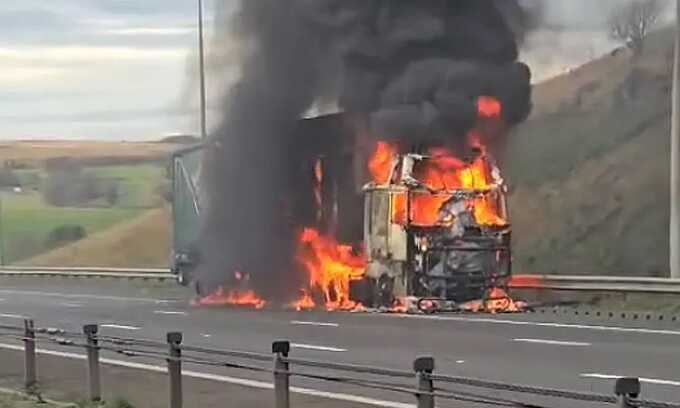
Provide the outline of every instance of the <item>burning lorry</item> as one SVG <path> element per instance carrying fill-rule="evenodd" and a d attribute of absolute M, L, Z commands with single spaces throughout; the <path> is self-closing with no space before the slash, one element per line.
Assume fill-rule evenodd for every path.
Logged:
<path fill-rule="evenodd" d="M 454 304 L 479 299 L 487 299 L 495 293 L 505 293 L 511 273 L 511 232 L 506 205 L 506 187 L 493 160 L 480 149 L 468 161 L 460 161 L 441 149 L 432 149 L 428 155 L 386 153 L 391 159 L 384 178 L 379 178 L 365 186 L 364 239 L 367 261 L 365 278 L 371 282 L 371 303 L 385 306 L 393 304 L 396 299 L 450 301 Z M 377 150 L 389 150 L 385 143 L 380 143 Z"/>
<path fill-rule="evenodd" d="M 464 157 L 444 147 L 409 148 L 404 151 L 395 143 L 362 139 L 348 115 L 331 115 L 299 121 L 298 134 L 304 147 L 290 151 L 291 179 L 296 180 L 291 217 L 304 226 L 297 257 L 309 277 L 301 299 L 291 303 L 297 309 L 321 307 L 332 310 L 366 307 L 405 310 L 421 309 L 458 310 L 463 303 L 481 299 L 478 309 L 489 306 L 489 301 L 502 303 L 502 312 L 513 305 L 505 293 L 511 273 L 511 230 L 506 203 L 507 190 L 493 157 L 475 137 L 471 137 Z M 192 148 L 174 155 L 174 210 L 175 238 L 173 268 L 182 282 L 200 283 L 201 251 L 198 242 L 201 207 L 201 148 Z M 210 305 L 219 297 L 227 304 L 250 304 L 263 306 L 267 303 L 251 291 L 222 290 L 220 296 L 211 295 Z"/>

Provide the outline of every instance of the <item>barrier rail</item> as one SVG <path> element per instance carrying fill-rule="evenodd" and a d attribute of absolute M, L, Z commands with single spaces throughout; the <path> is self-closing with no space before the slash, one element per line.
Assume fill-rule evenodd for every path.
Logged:
<path fill-rule="evenodd" d="M 510 288 L 521 289 L 578 291 L 609 292 L 651 293 L 662 294 L 680 294 L 680 280 L 661 278 L 635 277 L 593 276 L 551 275 L 514 275 L 510 283 Z"/>
<path fill-rule="evenodd" d="M 662 278 L 572 275 L 513 275 L 510 287 L 516 289 L 606 292 L 651 293 L 660 294 L 680 294 L 680 280 Z M 145 269 L 137 268 L 81 267 L 43 267 L 21 266 L 0 267 L 0 276 L 49 277 L 94 278 L 127 279 L 175 281 L 179 278 L 168 269 L 160 268 Z"/>
<path fill-rule="evenodd" d="M 177 275 L 171 273 L 166 269 L 138 269 L 86 267 L 69 268 L 55 267 L 4 267 L 0 269 L 0 276 L 29 277 L 53 277 L 76 278 L 99 278 L 122 279 L 155 280 L 159 280 L 163 281 L 168 280 L 177 281 Z"/>
<path fill-rule="evenodd" d="M 25 320 L 23 327 L 0 325 L 0 336 L 22 341 L 24 345 L 24 383 L 28 393 L 34 392 L 38 383 L 37 372 L 36 343 L 44 341 L 68 347 L 80 348 L 86 351 L 88 398 L 94 401 L 101 400 L 102 393 L 100 351 L 114 352 L 129 358 L 140 357 L 166 361 L 168 376 L 168 407 L 173 408 L 183 408 L 183 390 L 182 375 L 183 363 L 246 370 L 273 375 L 275 408 L 290 408 L 291 377 L 312 379 L 410 395 L 415 398 L 417 408 L 434 408 L 437 398 L 484 405 L 510 407 L 541 407 L 541 405 L 520 400 L 516 395 L 526 395 L 583 402 L 614 404 L 622 407 L 680 408 L 678 404 L 639 399 L 641 382 L 636 378 L 622 378 L 617 381 L 613 395 L 608 395 L 544 388 L 444 375 L 435 373 L 435 360 L 431 357 L 421 357 L 416 359 L 411 370 L 399 370 L 368 366 L 291 358 L 289 341 L 275 341 L 272 345 L 272 354 L 265 354 L 233 350 L 215 349 L 184 345 L 182 332 L 168 332 L 165 341 L 101 335 L 97 324 L 84 324 L 82 333 L 74 333 L 56 328 L 38 328 L 32 320 Z M 484 394 L 469 392 L 469 388 L 487 390 Z M 499 396 L 498 391 L 514 395 L 510 397 Z M 467 389 L 442 388 L 445 384 L 450 387 L 461 386 Z M 359 374 L 366 374 L 371 378 L 361 378 Z M 329 374 L 329 372 L 350 373 L 346 374 Z M 267 362 L 267 366 L 256 364 Z M 322 369 L 321 372 L 308 369 Z"/>

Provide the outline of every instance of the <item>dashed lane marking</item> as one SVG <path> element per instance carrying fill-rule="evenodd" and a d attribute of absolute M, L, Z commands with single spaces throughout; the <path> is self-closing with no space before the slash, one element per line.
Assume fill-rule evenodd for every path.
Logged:
<path fill-rule="evenodd" d="M 339 324 L 335 323 L 320 322 L 306 321 L 300 321 L 294 320 L 289 323 L 296 325 L 316 326 L 323 327 L 339 327 Z"/>
<path fill-rule="evenodd" d="M 554 340 L 541 339 L 523 338 L 516 338 L 512 341 L 517 342 L 540 344 L 550 345 L 565 346 L 571 346 L 582 347 L 591 346 L 591 343 L 585 342 L 562 341 Z"/>
<path fill-rule="evenodd" d="M 680 381 L 667 380 L 641 377 L 640 376 L 639 380 L 644 383 L 660 385 L 676 386 L 680 386 Z M 581 374 L 580 377 L 585 378 L 592 378 L 610 380 L 615 380 L 624 377 L 624 376 L 604 374 L 594 373 L 587 373 L 585 374 Z"/>
<path fill-rule="evenodd" d="M 124 330 L 130 330 L 134 331 L 142 329 L 139 327 L 127 325 L 109 324 L 104 324 L 100 326 L 103 328 L 119 329 Z"/>
<path fill-rule="evenodd" d="M 496 324 L 523 326 L 531 326 L 557 328 L 582 329 L 585 330 L 618 332 L 625 333 L 633 333 L 663 335 L 673 335 L 680 336 L 680 331 L 675 330 L 657 329 L 634 328 L 611 326 L 591 325 L 569 324 L 542 322 L 535 322 L 515 320 L 510 320 L 486 318 L 475 318 L 465 317 L 443 316 L 409 315 L 390 315 L 402 318 L 416 318 L 430 320 L 451 321 L 477 323 Z"/>
<path fill-rule="evenodd" d="M 163 300 L 147 298 L 124 297 L 116 296 L 99 295 L 89 294 L 69 294 L 54 292 L 30 291 L 0 289 L 0 293 L 7 294 L 13 294 L 35 296 L 60 297 L 64 298 L 79 299 L 108 300 L 129 302 L 130 301 L 159 304 L 174 302 L 171 300 Z"/>
<path fill-rule="evenodd" d="M 289 345 L 293 348 L 311 350 L 319 351 L 336 352 L 347 352 L 348 350 L 346 349 L 333 347 L 313 345 L 298 343 L 292 343 Z"/>
<path fill-rule="evenodd" d="M 0 313 L 0 318 L 17 319 L 26 319 L 26 317 L 18 314 L 8 314 Z"/>
<path fill-rule="evenodd" d="M 187 315 L 187 312 L 183 311 L 171 311 L 158 310 L 154 311 L 154 314 L 171 315 Z"/>

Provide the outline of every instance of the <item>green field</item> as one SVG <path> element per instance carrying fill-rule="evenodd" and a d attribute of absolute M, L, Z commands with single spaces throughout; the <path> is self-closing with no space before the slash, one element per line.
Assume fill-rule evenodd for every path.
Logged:
<path fill-rule="evenodd" d="M 162 199 L 158 194 L 157 188 L 165 181 L 166 171 L 163 166 L 155 164 L 143 164 L 139 165 L 129 165 L 113 166 L 91 167 L 86 170 L 103 179 L 114 180 L 118 182 L 119 187 L 121 194 L 115 206 L 125 208 L 150 208 L 157 207 L 162 204 Z"/>
<path fill-rule="evenodd" d="M 3 243 L 5 255 L 5 262 L 10 263 L 37 255 L 50 249 L 47 240 L 48 236 L 55 228 L 66 225 L 78 225 L 83 227 L 88 235 L 105 229 L 119 222 L 130 219 L 140 214 L 143 210 L 136 208 L 123 208 L 119 207 L 105 208 L 82 208 L 56 207 L 46 204 L 39 192 L 30 192 L 21 194 L 2 192 L 2 211 Z"/>
<path fill-rule="evenodd" d="M 145 144 L 82 142 L 9 142 L 2 145 L 6 185 L 0 185 L 0 248 L 5 263 L 28 264 L 44 258 L 58 266 L 60 262 L 71 264 L 87 263 L 95 257 L 111 262 L 122 257 L 128 257 L 130 262 L 148 265 L 166 265 L 169 252 L 169 225 L 166 208 L 170 185 L 167 170 L 169 153 L 176 149 L 176 145 L 151 143 Z M 153 236 L 152 243 L 148 245 L 149 236 Z"/>

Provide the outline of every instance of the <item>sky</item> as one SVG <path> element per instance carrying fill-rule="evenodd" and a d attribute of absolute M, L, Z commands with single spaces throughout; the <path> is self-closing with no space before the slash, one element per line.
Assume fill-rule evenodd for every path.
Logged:
<path fill-rule="evenodd" d="M 199 124 L 196 72 L 197 56 L 197 0 L 6 0 L 0 3 L 0 140 L 27 139 L 61 139 L 152 140 L 175 134 L 198 134 Z M 547 2 L 564 6 L 549 8 L 547 17 L 560 24 L 566 20 L 579 22 L 566 36 L 563 30 L 539 30 L 527 40 L 523 56 L 535 72 L 535 78 L 544 79 L 610 50 L 615 46 L 595 22 L 579 27 L 585 20 L 582 14 L 584 0 L 557 2 Z M 209 105 L 217 106 L 221 87 L 216 76 L 229 77 L 229 73 L 208 70 Z M 212 13 L 216 1 L 233 5 L 235 0 L 205 0 L 207 43 L 211 37 Z M 219 120 L 219 112 L 214 109 L 209 112 L 209 126 L 214 127 Z M 600 5 L 614 0 L 602 0 Z M 557 43 L 561 52 L 555 53 Z"/>
<path fill-rule="evenodd" d="M 54 138 L 135 140 L 156 139 L 168 134 L 197 133 L 198 123 L 196 108 L 195 94 L 185 91 L 190 82 L 187 73 L 197 49 L 197 2 L 193 0 L 23 0 L 0 2 L 0 140 L 33 138 L 50 139 Z M 208 23 L 210 27 L 210 1 L 206 1 Z"/>

